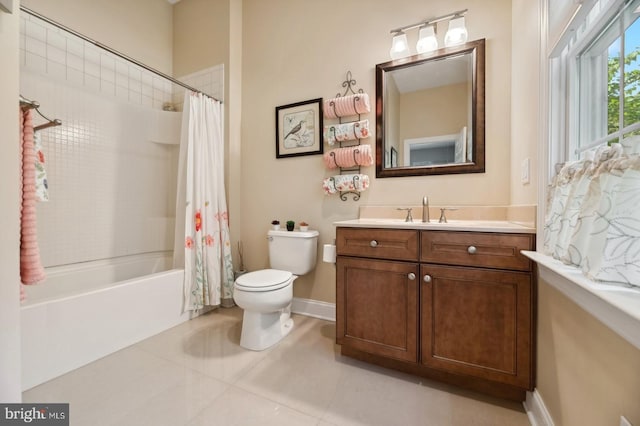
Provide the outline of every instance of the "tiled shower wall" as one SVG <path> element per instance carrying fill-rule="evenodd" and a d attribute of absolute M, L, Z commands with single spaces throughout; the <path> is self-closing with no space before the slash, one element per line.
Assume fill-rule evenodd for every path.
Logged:
<path fill-rule="evenodd" d="M 162 110 L 163 106 L 174 101 L 174 96 L 182 99 L 183 88 L 30 15 L 22 13 L 21 26 L 21 95 L 40 103 L 40 110 L 51 119 L 60 118 L 63 124 L 40 131 L 46 162 L 50 201 L 37 203 L 38 238 L 43 264 L 47 267 L 149 252 L 173 250 L 177 164 L 181 113 Z M 192 83 L 212 85 L 210 91 L 222 92 L 222 71 L 216 68 L 195 74 L 201 79 Z M 35 124 L 40 124 L 45 121 L 35 114 Z"/>

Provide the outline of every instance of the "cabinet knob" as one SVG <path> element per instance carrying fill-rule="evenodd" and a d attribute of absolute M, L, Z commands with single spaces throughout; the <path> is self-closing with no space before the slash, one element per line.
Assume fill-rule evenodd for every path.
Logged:
<path fill-rule="evenodd" d="M 370 246 L 375 248 L 376 247 L 378 246 L 378 242 L 376 240 L 372 240 L 370 243 Z"/>
<path fill-rule="evenodd" d="M 430 275 L 426 275 L 423 277 L 423 281 L 427 283 L 430 283 L 432 281 L 432 277 Z"/>
<path fill-rule="evenodd" d="M 408 279 L 411 280 L 415 280 L 416 276 L 414 273 L 409 273 L 408 275 Z"/>
<path fill-rule="evenodd" d="M 469 246 L 467 250 L 469 254 L 475 254 L 477 252 L 477 248 L 474 246 Z"/>

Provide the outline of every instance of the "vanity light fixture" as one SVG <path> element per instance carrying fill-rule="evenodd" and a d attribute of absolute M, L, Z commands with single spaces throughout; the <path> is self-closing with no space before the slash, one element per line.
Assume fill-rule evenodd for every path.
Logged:
<path fill-rule="evenodd" d="M 424 53 L 433 51 L 438 49 L 438 43 L 435 30 L 435 25 L 428 25 L 420 27 L 419 33 L 419 37 L 418 41 L 416 45 L 416 49 L 418 53 Z"/>
<path fill-rule="evenodd" d="M 410 29 L 419 28 L 419 34 L 416 49 L 419 54 L 430 52 L 438 48 L 438 41 L 436 35 L 436 25 L 438 22 L 449 21 L 449 29 L 445 37 L 444 43 L 447 47 L 461 44 L 467 41 L 468 33 L 465 26 L 464 16 L 469 9 L 465 9 L 452 13 L 391 30 L 390 32 L 393 36 L 392 46 L 390 50 L 390 57 L 394 60 L 409 56 L 410 52 L 405 31 Z"/>
<path fill-rule="evenodd" d="M 444 44 L 448 47 L 457 45 L 462 44 L 466 42 L 468 37 L 468 32 L 465 25 L 465 20 L 464 16 L 460 16 L 453 19 L 449 22 L 449 28 L 445 36 Z"/>
<path fill-rule="evenodd" d="M 410 52 L 409 49 L 406 34 L 401 30 L 394 35 L 392 42 L 392 46 L 390 50 L 390 57 L 394 60 L 399 59 L 403 57 L 408 56 Z"/>

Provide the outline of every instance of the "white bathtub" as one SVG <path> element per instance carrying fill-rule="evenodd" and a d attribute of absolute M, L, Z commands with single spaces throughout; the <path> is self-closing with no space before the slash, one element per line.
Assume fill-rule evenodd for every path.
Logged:
<path fill-rule="evenodd" d="M 164 252 L 132 256 L 47 269 L 47 279 L 44 283 L 26 287 L 27 298 L 21 309 L 22 361 L 22 388 L 26 390 L 174 326 L 189 319 L 190 314 L 181 314 L 183 270 L 170 269 L 171 261 L 170 253 Z"/>

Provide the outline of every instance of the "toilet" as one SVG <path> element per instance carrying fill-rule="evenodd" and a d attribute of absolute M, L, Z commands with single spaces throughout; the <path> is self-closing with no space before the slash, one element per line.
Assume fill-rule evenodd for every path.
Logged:
<path fill-rule="evenodd" d="M 276 231 L 268 231 L 269 261 L 271 269 L 265 269 L 243 274 L 234 283 L 234 299 L 236 304 L 244 310 L 240 345 L 244 348 L 259 351 L 269 348 L 284 338 L 292 329 L 294 324 L 291 315 L 291 305 L 293 298 L 293 283 L 296 278 L 313 270 L 316 264 L 318 231 Z"/>

